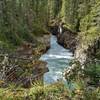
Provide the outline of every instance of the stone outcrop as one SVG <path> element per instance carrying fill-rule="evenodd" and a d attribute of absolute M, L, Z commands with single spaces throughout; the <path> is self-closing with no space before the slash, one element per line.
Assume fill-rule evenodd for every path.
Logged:
<path fill-rule="evenodd" d="M 58 33 L 58 25 L 52 25 L 54 26 L 50 26 L 50 31 L 53 35 L 57 35 Z"/>
<path fill-rule="evenodd" d="M 99 37 L 95 39 L 92 43 L 85 45 L 81 43 L 78 45 L 77 44 L 77 48 L 74 55 L 75 56 L 75 60 L 76 59 L 82 64 L 83 64 L 90 59 L 99 59 L 100 51 L 100 38 Z"/>
<path fill-rule="evenodd" d="M 42 50 L 39 50 L 43 52 L 41 53 L 45 53 L 50 47 L 50 37 L 51 37 L 50 33 L 46 35 L 45 35 L 42 37 L 38 37 L 37 40 L 39 42 L 42 44 L 43 44 L 44 48 L 42 48 Z M 44 49 L 45 50 L 43 50 L 43 49 Z"/>
<path fill-rule="evenodd" d="M 67 79 L 71 80 L 69 79 L 74 78 L 74 80 L 76 76 L 80 77 L 84 79 L 87 85 L 95 85 L 95 83 L 92 83 L 92 81 L 90 77 L 85 77 L 85 70 L 86 72 L 88 68 L 89 69 L 91 70 L 91 66 L 93 68 L 94 66 L 94 68 L 96 67 L 97 69 L 97 65 L 100 64 L 100 57 L 99 59 L 100 55 L 100 39 L 99 37 L 95 39 L 92 44 L 85 46 L 87 45 L 79 44 L 76 50 L 74 55 L 76 62 L 75 62 L 70 66 L 66 69 L 65 74 L 66 79 Z M 98 78 L 99 74 L 99 73 L 95 76 Z M 97 84 L 96 82 L 97 86 L 99 84 L 99 80 Z"/>
<path fill-rule="evenodd" d="M 75 32 L 73 32 L 69 29 L 65 27 L 65 23 L 63 22 L 58 22 L 54 21 L 51 25 L 50 27 L 50 31 L 54 36 L 55 34 L 57 38 L 57 42 L 64 47 L 64 48 L 69 49 L 74 53 L 74 52 L 76 49 L 77 42 L 77 38 L 78 34 Z"/>
<path fill-rule="evenodd" d="M 71 31 L 68 29 L 64 30 L 65 31 L 61 34 L 58 34 L 57 36 L 57 40 L 59 44 L 68 49 L 70 49 L 74 54 L 75 49 L 76 51 L 77 39 L 77 33 L 75 33 Z"/>
<path fill-rule="evenodd" d="M 9 83 L 13 83 L 18 86 L 19 85 L 21 85 L 26 88 L 32 87 L 31 86 L 34 82 L 38 81 L 38 80 L 43 82 L 43 77 L 44 73 L 48 72 L 49 71 L 46 65 L 47 65 L 47 63 L 43 61 L 40 61 L 39 58 L 42 54 L 46 52 L 50 47 L 50 33 L 49 35 L 45 35 L 41 37 L 36 37 L 37 41 L 35 44 L 30 43 L 26 42 L 23 43 L 16 51 L 12 53 L 12 52 L 5 54 L 0 55 L 0 63 L 1 61 L 0 67 L 1 65 L 0 72 L 0 80 L 3 81 L 2 84 L 0 82 L 0 86 L 4 86 L 2 87 L 8 86 Z"/>

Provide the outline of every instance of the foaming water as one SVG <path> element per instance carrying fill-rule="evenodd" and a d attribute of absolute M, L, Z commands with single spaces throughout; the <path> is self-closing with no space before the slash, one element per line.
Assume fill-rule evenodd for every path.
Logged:
<path fill-rule="evenodd" d="M 41 56 L 40 60 L 46 61 L 48 63 L 47 67 L 48 65 L 49 71 L 50 72 L 45 73 L 44 78 L 44 83 L 49 84 L 56 82 L 59 80 L 61 80 L 65 81 L 63 74 L 63 73 L 66 68 L 66 66 L 67 68 L 69 63 L 73 58 L 73 54 L 68 50 L 64 48 L 57 43 L 57 40 L 55 36 L 51 36 L 51 47 L 48 51 L 48 52 Z"/>

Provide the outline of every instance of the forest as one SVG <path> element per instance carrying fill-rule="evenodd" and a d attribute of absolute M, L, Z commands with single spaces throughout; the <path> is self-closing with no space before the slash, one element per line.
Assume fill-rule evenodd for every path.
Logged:
<path fill-rule="evenodd" d="M 100 100 L 100 0 L 0 0 L 0 100 Z"/>

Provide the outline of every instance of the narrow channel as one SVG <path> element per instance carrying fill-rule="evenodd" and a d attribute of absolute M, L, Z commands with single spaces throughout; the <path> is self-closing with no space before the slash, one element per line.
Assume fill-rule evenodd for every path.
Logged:
<path fill-rule="evenodd" d="M 48 63 L 47 66 L 49 68 L 49 72 L 47 72 L 44 76 L 44 82 L 45 84 L 49 84 L 59 81 L 57 80 L 61 80 L 65 81 L 63 74 L 63 73 L 66 68 L 67 66 L 68 68 L 69 63 L 73 58 L 73 54 L 70 52 L 71 51 L 64 48 L 57 43 L 57 41 L 56 37 L 52 35 L 51 38 L 51 47 L 48 51 L 48 52 L 41 56 L 40 60 L 46 61 Z"/>

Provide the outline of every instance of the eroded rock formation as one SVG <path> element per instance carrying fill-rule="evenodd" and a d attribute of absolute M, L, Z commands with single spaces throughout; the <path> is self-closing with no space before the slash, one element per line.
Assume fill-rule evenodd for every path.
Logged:
<path fill-rule="evenodd" d="M 76 51 L 77 39 L 77 33 L 73 32 L 68 29 L 66 29 L 62 34 L 58 34 L 57 37 L 58 43 L 67 49 L 70 49 L 74 54 L 75 49 Z"/>

